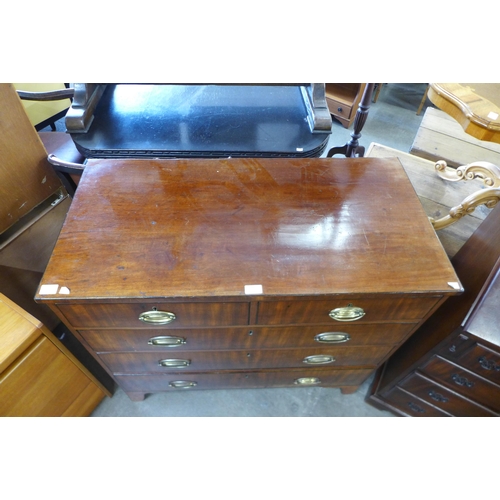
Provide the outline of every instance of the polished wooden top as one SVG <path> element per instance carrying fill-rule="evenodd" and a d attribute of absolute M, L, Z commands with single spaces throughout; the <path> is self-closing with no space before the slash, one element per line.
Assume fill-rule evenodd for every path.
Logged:
<path fill-rule="evenodd" d="M 237 300 L 245 296 L 245 285 L 262 285 L 262 297 L 367 293 L 457 293 L 448 283 L 459 281 L 398 159 L 353 158 L 349 159 L 250 159 L 126 160 L 111 159 L 89 160 L 42 282 L 67 288 L 66 293 L 37 294 L 37 300 L 62 301 L 94 298 L 100 300 L 142 299 L 164 297 L 176 299 L 218 297 Z"/>
<path fill-rule="evenodd" d="M 500 83 L 430 83 L 428 95 L 431 102 L 457 120 L 466 132 L 478 139 L 492 142 L 500 143 Z"/>

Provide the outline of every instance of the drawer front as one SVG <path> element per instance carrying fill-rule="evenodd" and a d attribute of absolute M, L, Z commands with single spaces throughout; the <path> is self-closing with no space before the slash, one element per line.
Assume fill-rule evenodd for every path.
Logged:
<path fill-rule="evenodd" d="M 167 328 L 235 325 L 247 325 L 249 318 L 249 302 L 209 303 L 194 303 L 167 303 L 145 304 L 136 303 L 126 304 L 88 304 L 58 305 L 59 309 L 73 327 L 78 328 L 133 327 L 137 328 L 144 327 Z M 141 314 L 147 313 L 142 322 L 139 318 Z"/>
<path fill-rule="evenodd" d="M 385 402 L 399 410 L 407 416 L 422 417 L 446 417 L 450 415 L 424 402 L 412 395 L 397 387 L 396 387 L 383 396 L 382 402 Z"/>
<path fill-rule="evenodd" d="M 391 350 L 390 346 L 350 347 L 303 349 L 271 349 L 256 351 L 237 350 L 219 351 L 180 351 L 165 353 L 103 353 L 99 355 L 101 359 L 113 373 L 135 374 L 146 373 L 153 373 L 239 369 L 245 370 L 273 368 L 285 368 L 306 367 L 310 368 L 325 367 L 369 366 L 376 367 Z"/>
<path fill-rule="evenodd" d="M 475 343 L 475 341 L 470 336 L 460 333 L 447 340 L 445 344 L 440 348 L 439 353 L 441 356 L 454 362 L 461 357 L 463 353 L 471 348 Z"/>
<path fill-rule="evenodd" d="M 436 379 L 466 397 L 496 411 L 500 411 L 500 387 L 486 381 L 465 370 L 438 357 L 434 356 L 423 367 L 419 368 L 424 374 Z"/>
<path fill-rule="evenodd" d="M 474 344 L 472 348 L 468 350 L 457 359 L 457 363 L 465 368 L 494 383 L 500 385 L 500 356 L 495 352 L 478 344 Z"/>
<path fill-rule="evenodd" d="M 424 297 L 393 296 L 382 298 L 338 299 L 311 301 L 291 301 L 263 302 L 259 303 L 258 316 L 258 324 L 265 325 L 323 323 L 327 322 L 338 325 L 349 322 L 394 321 L 417 321 L 424 317 L 441 298 L 436 296 Z"/>
<path fill-rule="evenodd" d="M 352 106 L 346 104 L 331 98 L 326 97 L 328 108 L 331 114 L 342 117 L 348 119 L 350 118 L 352 110 Z"/>
<path fill-rule="evenodd" d="M 299 347 L 318 347 L 330 345 L 354 346 L 369 345 L 393 345 L 401 343 L 415 326 L 411 323 L 391 324 L 354 324 L 350 323 L 333 328 L 329 326 L 271 327 L 224 328 L 188 329 L 178 329 L 164 330 L 158 329 L 124 330 L 79 330 L 82 336 L 96 352 L 123 351 L 160 351 L 191 350 L 250 349 Z"/>
<path fill-rule="evenodd" d="M 333 387 L 358 386 L 362 384 L 372 372 L 371 370 L 301 370 L 271 371 L 252 372 L 199 373 L 150 375 L 120 375 L 115 377 L 121 388 L 127 392 L 141 392 L 146 393 L 155 392 L 204 389 L 243 388 L 286 387 Z"/>
<path fill-rule="evenodd" d="M 412 374 L 400 384 L 400 387 L 433 406 L 437 407 L 453 416 L 460 417 L 481 417 L 494 416 L 493 413 L 466 400 L 456 393 L 452 392 L 441 386 L 417 374 Z"/>
<path fill-rule="evenodd" d="M 52 343 L 49 339 L 42 335 L 3 372 L 0 377 L 0 417 L 6 416 L 19 417 L 59 417 L 78 410 L 75 400 L 92 386 L 96 387 L 84 373 Z"/>

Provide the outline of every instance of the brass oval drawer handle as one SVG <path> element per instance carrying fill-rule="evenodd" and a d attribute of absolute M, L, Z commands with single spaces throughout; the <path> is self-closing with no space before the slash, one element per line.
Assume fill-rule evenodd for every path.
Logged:
<path fill-rule="evenodd" d="M 186 344 L 186 339 L 181 337 L 173 336 L 159 336 L 148 339 L 148 345 L 160 346 L 165 347 L 177 347 Z"/>
<path fill-rule="evenodd" d="M 165 311 L 160 311 L 155 308 L 153 310 L 144 312 L 140 314 L 138 319 L 143 322 L 148 324 L 159 325 L 163 325 L 168 324 L 172 322 L 176 319 L 176 315 L 174 313 Z"/>
<path fill-rule="evenodd" d="M 187 389 L 195 387 L 198 383 L 194 381 L 185 381 L 179 380 L 177 381 L 173 381 L 169 382 L 169 386 L 175 388 L 183 389 Z"/>
<path fill-rule="evenodd" d="M 159 366 L 170 368 L 183 368 L 188 366 L 192 363 L 191 362 L 190 360 L 182 359 L 163 359 L 158 362 Z"/>
<path fill-rule="evenodd" d="M 336 360 L 335 359 L 334 357 L 330 355 L 310 355 L 312 356 L 308 356 L 303 359 L 303 363 L 313 365 L 320 365 L 332 363 Z"/>
<path fill-rule="evenodd" d="M 329 312 L 329 316 L 333 319 L 339 321 L 354 321 L 359 319 L 365 316 L 365 312 L 362 308 L 353 306 L 352 304 L 347 305 L 349 306 L 334 309 Z"/>
<path fill-rule="evenodd" d="M 303 377 L 295 380 L 294 383 L 296 385 L 316 385 L 321 384 L 321 380 L 319 378 L 315 377 Z"/>
<path fill-rule="evenodd" d="M 314 338 L 314 340 L 320 343 L 341 343 L 346 342 L 350 340 L 350 336 L 348 333 L 340 332 L 326 332 L 318 334 Z"/>

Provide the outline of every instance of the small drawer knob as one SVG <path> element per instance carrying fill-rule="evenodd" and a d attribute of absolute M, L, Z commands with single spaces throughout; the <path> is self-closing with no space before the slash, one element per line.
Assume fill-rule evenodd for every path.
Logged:
<path fill-rule="evenodd" d="M 324 343 L 333 344 L 346 342 L 350 340 L 350 336 L 348 333 L 340 332 L 325 332 L 319 334 L 314 337 L 314 340 L 320 343 Z"/>
<path fill-rule="evenodd" d="M 143 322 L 148 324 L 157 325 L 165 325 L 171 323 L 176 319 L 176 315 L 174 313 L 166 311 L 160 311 L 155 308 L 154 307 L 151 311 L 147 311 L 140 314 L 138 319 Z"/>
<path fill-rule="evenodd" d="M 337 321 L 354 321 L 359 319 L 365 316 L 365 312 L 362 308 L 351 305 L 353 304 L 349 304 L 345 307 L 337 308 L 330 311 L 329 313 L 329 317 Z"/>
<path fill-rule="evenodd" d="M 308 356 L 303 359 L 303 363 L 311 365 L 320 365 L 333 363 L 335 360 L 334 356 L 328 355 L 310 355 L 312 356 Z"/>
<path fill-rule="evenodd" d="M 315 377 L 303 377 L 295 380 L 294 383 L 296 385 L 316 385 L 321 384 L 321 380 L 319 378 Z"/>
<path fill-rule="evenodd" d="M 186 359 L 163 359 L 158 362 L 159 366 L 165 367 L 168 368 L 183 368 L 189 366 L 191 363 L 191 361 Z"/>
<path fill-rule="evenodd" d="M 173 381 L 169 382 L 169 386 L 173 388 L 180 389 L 187 389 L 195 387 L 198 383 L 194 381 L 190 381 L 176 380 L 178 381 Z"/>

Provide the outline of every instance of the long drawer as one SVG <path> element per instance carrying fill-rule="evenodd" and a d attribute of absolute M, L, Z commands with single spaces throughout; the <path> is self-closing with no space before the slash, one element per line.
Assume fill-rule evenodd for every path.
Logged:
<path fill-rule="evenodd" d="M 204 303 L 200 302 L 163 303 L 159 302 L 154 304 L 149 303 L 111 304 L 84 304 L 58 305 L 59 309 L 73 327 L 78 328 L 131 327 L 137 328 L 151 326 L 166 328 L 237 325 L 247 325 L 249 321 L 249 302 Z"/>
<path fill-rule="evenodd" d="M 412 297 L 396 295 L 382 298 L 362 298 L 321 300 L 260 302 L 258 312 L 258 324 L 262 325 L 293 324 L 305 324 L 330 322 L 336 324 L 352 321 L 364 322 L 377 321 L 417 321 L 425 316 L 436 304 L 441 298 L 440 296 Z"/>
<path fill-rule="evenodd" d="M 125 392 L 136 392 L 140 393 L 181 390 L 206 389 L 237 388 L 288 387 L 334 386 L 338 387 L 349 386 L 360 386 L 372 372 L 372 370 L 317 370 L 273 370 L 254 372 L 195 373 L 150 375 L 118 375 L 114 377 Z"/>
<path fill-rule="evenodd" d="M 388 404 L 402 413 L 406 416 L 431 417 L 447 417 L 452 416 L 447 413 L 424 402 L 418 398 L 398 387 L 395 387 L 382 396 L 382 401 L 387 404 Z"/>
<path fill-rule="evenodd" d="M 399 386 L 427 403 L 440 409 L 455 417 L 488 417 L 495 416 L 494 413 L 463 398 L 459 395 L 432 381 L 415 373 L 405 379 Z"/>
<path fill-rule="evenodd" d="M 255 369 L 328 366 L 333 367 L 362 366 L 376 367 L 390 351 L 393 347 L 387 346 L 367 346 L 365 347 L 340 347 L 289 349 L 239 350 L 217 351 L 177 351 L 166 356 L 151 352 L 107 353 L 99 354 L 100 358 L 113 373 L 143 373 L 193 371 L 240 369 L 244 370 Z"/>
<path fill-rule="evenodd" d="M 123 351 L 147 351 L 208 350 L 276 348 L 293 347 L 319 347 L 329 345 L 359 346 L 364 345 L 393 345 L 401 343 L 414 327 L 414 323 L 372 324 L 351 324 L 340 325 L 310 326 L 284 327 L 254 327 L 240 328 L 236 327 L 220 328 L 161 330 L 163 329 L 118 329 L 80 330 L 80 334 L 96 352 Z"/>
<path fill-rule="evenodd" d="M 429 361 L 419 368 L 423 373 L 450 387 L 455 391 L 474 401 L 500 412 L 500 387 L 489 382 L 460 367 L 449 362 L 437 356 L 433 356 Z"/>

